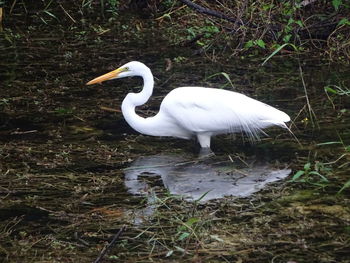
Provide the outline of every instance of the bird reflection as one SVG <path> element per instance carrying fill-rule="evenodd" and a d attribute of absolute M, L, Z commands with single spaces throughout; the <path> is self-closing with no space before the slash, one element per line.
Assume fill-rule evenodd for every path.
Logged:
<path fill-rule="evenodd" d="M 133 162 L 129 168 L 125 169 L 125 185 L 130 193 L 136 195 L 145 195 L 151 191 L 151 186 L 146 179 L 155 178 L 160 177 L 164 186 L 171 194 L 178 195 L 189 201 L 198 199 L 202 202 L 227 196 L 242 197 L 246 197 L 262 189 L 266 184 L 280 180 L 286 177 L 290 174 L 291 170 L 286 168 L 278 169 L 267 163 L 251 164 L 244 163 L 240 161 L 235 162 L 231 160 L 226 161 L 220 160 L 216 157 L 200 159 L 195 159 L 188 156 L 165 154 L 159 155 L 140 157 Z"/>

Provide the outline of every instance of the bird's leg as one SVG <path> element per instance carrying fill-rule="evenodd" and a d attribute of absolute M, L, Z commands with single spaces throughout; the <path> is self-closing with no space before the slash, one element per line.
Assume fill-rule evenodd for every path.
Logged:
<path fill-rule="evenodd" d="M 207 133 L 206 132 L 202 133 L 197 133 L 197 138 L 199 143 L 202 148 L 209 148 L 210 150 L 210 145 L 211 133 Z"/>
<path fill-rule="evenodd" d="M 211 149 L 207 147 L 205 148 L 201 148 L 199 152 L 198 159 L 205 159 L 210 157 L 215 156 L 215 153 L 211 151 Z"/>

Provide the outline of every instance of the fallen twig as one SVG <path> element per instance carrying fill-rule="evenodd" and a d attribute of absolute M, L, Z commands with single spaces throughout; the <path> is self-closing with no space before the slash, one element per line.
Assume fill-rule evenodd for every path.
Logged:
<path fill-rule="evenodd" d="M 111 112 L 116 112 L 120 113 L 122 111 L 120 110 L 111 108 L 103 106 L 98 107 L 102 110 L 108 111 Z"/>
<path fill-rule="evenodd" d="M 94 262 L 95 263 L 99 263 L 103 258 L 107 252 L 114 244 L 118 239 L 123 232 L 125 231 L 126 227 L 125 225 L 124 225 L 113 238 L 111 242 L 106 246 L 103 249 L 100 254 Z"/>
<path fill-rule="evenodd" d="M 59 5 L 65 14 L 71 19 L 73 23 L 76 23 L 76 21 L 64 8 L 60 3 Z"/>
<path fill-rule="evenodd" d="M 25 134 L 34 133 L 38 132 L 38 130 L 34 130 L 22 131 L 17 130 L 12 132 L 11 131 L 11 135 L 20 135 Z"/>

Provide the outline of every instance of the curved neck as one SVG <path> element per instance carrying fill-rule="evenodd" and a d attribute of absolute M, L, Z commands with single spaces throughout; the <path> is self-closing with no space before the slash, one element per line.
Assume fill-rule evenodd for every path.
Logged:
<path fill-rule="evenodd" d="M 141 133 L 149 135 L 153 135 L 152 132 L 152 128 L 154 131 L 154 128 L 148 119 L 138 116 L 135 111 L 136 107 L 144 104 L 148 101 L 152 94 L 154 85 L 154 81 L 153 76 L 149 69 L 144 72 L 139 76 L 143 78 L 144 85 L 142 91 L 138 93 L 129 93 L 125 98 L 122 103 L 122 112 L 125 119 L 132 128 Z"/>
<path fill-rule="evenodd" d="M 150 70 L 150 69 L 147 68 L 147 71 L 141 72 L 143 73 L 139 76 L 142 77 L 144 83 L 143 88 L 140 93 L 129 93 L 124 100 L 128 98 L 130 95 L 132 98 L 132 102 L 134 106 L 134 107 L 139 106 L 144 104 L 148 101 L 152 94 L 154 85 L 154 81 L 153 76 Z"/>

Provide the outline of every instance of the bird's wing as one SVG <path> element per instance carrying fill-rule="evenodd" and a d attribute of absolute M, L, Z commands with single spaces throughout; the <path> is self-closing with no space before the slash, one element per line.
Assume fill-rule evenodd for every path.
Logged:
<path fill-rule="evenodd" d="M 194 133 L 207 132 L 211 132 L 215 134 L 231 132 L 245 132 L 252 138 L 257 138 L 262 128 L 273 125 L 283 125 L 285 121 L 289 121 L 288 115 L 270 106 L 239 93 L 224 90 L 196 87 L 183 87 L 174 90 L 168 94 L 162 103 L 161 110 L 174 120 L 185 129 Z"/>

